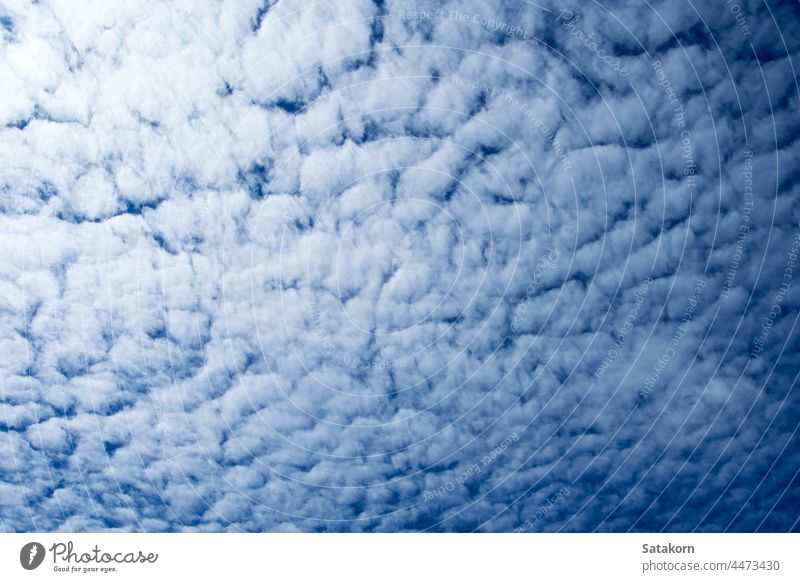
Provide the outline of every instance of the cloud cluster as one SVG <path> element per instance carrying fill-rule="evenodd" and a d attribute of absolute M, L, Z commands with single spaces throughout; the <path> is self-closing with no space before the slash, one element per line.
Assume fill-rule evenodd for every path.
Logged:
<path fill-rule="evenodd" d="M 0 14 L 0 531 L 788 531 L 799 529 L 797 356 L 800 127 L 795 10 L 786 3 L 661 1 L 563 5 L 548 2 L 464 0 L 427 5 L 406 1 L 93 3 L 78 10 L 69 2 L 9 0 Z"/>

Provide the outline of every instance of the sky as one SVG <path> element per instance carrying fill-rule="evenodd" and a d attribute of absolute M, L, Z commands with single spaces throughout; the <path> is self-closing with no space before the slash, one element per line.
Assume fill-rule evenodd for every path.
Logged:
<path fill-rule="evenodd" d="M 800 293 L 800 111 L 798 4 L 773 0 L 556 2 L 466 0 L 423 3 L 400 0 L 88 2 L 1 0 L 0 19 L 0 531 L 465 532 L 800 531 L 800 424 L 798 324 Z"/>

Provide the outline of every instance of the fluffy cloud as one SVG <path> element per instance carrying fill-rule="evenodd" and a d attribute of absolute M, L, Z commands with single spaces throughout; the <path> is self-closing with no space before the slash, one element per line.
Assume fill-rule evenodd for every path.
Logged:
<path fill-rule="evenodd" d="M 6 2 L 0 13 L 0 160 L 0 528 L 5 531 L 460 531 L 797 530 L 797 478 L 797 257 L 800 241 L 797 175 L 798 41 L 787 33 L 798 18 L 788 5 L 664 2 L 583 6 L 464 0 L 428 6 L 403 1 L 294 3 L 103 3 L 78 12 L 66 2 Z"/>

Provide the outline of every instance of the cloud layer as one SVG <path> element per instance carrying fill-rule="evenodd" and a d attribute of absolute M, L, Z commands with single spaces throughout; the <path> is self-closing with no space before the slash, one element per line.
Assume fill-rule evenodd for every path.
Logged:
<path fill-rule="evenodd" d="M 78 11 L 69 2 L 13 2 L 0 11 L 0 531 L 797 531 L 800 501 L 798 306 L 800 89 L 796 72 L 798 11 L 789 3 L 661 1 L 601 4 L 466 0 L 428 5 L 400 1 L 93 3 Z"/>

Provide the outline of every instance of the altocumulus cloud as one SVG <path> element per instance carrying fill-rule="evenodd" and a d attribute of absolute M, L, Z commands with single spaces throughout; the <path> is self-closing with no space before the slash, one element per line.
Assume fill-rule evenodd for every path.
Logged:
<path fill-rule="evenodd" d="M 798 109 L 796 5 L 774 1 L 577 3 L 458 1 L 426 5 L 406 1 L 90 3 L 4 1 L 0 10 L 0 528 L 4 531 L 786 531 L 799 529 L 798 358 Z"/>

